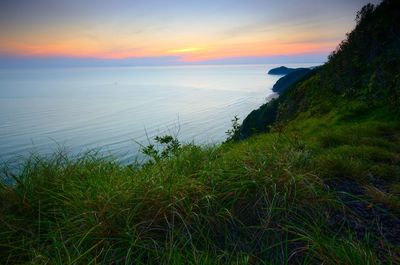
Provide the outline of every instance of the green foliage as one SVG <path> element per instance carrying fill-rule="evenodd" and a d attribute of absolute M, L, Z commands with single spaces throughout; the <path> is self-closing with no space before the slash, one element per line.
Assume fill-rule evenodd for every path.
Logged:
<path fill-rule="evenodd" d="M 284 92 L 276 99 L 251 112 L 244 120 L 241 130 L 241 139 L 245 139 L 255 133 L 266 132 L 269 126 L 276 122 L 284 122 L 295 119 L 298 115 L 304 112 L 312 112 L 309 114 L 318 115 L 327 113 L 335 107 L 336 101 L 348 100 L 349 101 L 364 102 L 370 110 L 383 105 L 389 105 L 393 112 L 400 113 L 400 79 L 398 71 L 400 67 L 400 28 L 400 2 L 396 0 L 385 0 L 379 6 L 366 5 L 358 14 L 356 19 L 357 23 L 356 27 L 329 57 L 328 62 L 288 87 L 284 87 Z"/>
<path fill-rule="evenodd" d="M 242 124 L 240 128 L 240 136 L 239 140 L 241 139 L 245 139 L 255 134 L 268 131 L 270 125 L 272 125 L 276 120 L 279 104 L 279 99 L 273 99 L 269 102 L 264 104 L 258 109 L 253 111 L 244 119 Z"/>
<path fill-rule="evenodd" d="M 400 28 L 398 24 L 400 17 L 398 10 L 400 9 L 399 2 L 394 0 L 386 0 L 376 7 L 371 4 L 364 6 L 358 14 L 356 19 L 357 23 L 356 27 L 329 57 L 329 61 L 324 67 L 321 73 L 324 79 L 326 87 L 330 87 L 333 91 L 344 94 L 351 97 L 358 96 L 365 99 L 370 103 L 376 102 L 376 98 L 386 102 L 390 102 L 397 101 L 391 106 L 396 107 L 398 100 L 394 94 L 392 89 L 395 85 L 395 76 L 398 75 L 400 50 L 399 52 L 400 41 L 398 37 L 400 33 Z"/>
<path fill-rule="evenodd" d="M 154 139 L 158 144 L 162 146 L 162 150 L 158 150 L 154 144 L 150 144 L 142 148 L 142 153 L 152 159 L 148 162 L 150 163 L 157 162 L 163 159 L 169 158 L 176 155 L 181 147 L 181 145 L 178 139 L 170 135 L 166 135 L 162 136 L 156 136 Z"/>
<path fill-rule="evenodd" d="M 230 142 L 239 140 L 240 136 L 240 132 L 241 126 L 239 120 L 241 119 L 239 119 L 236 114 L 232 120 L 231 119 L 232 124 L 232 128 L 227 131 L 226 130 L 227 140 L 225 141 Z"/>

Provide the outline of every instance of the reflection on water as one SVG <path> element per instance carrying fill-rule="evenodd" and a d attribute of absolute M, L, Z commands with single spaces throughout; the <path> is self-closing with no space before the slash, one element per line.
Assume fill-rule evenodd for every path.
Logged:
<path fill-rule="evenodd" d="M 216 143 L 225 140 L 225 132 L 230 126 L 230 121 L 234 115 L 244 118 L 250 111 L 265 102 L 266 97 L 272 94 L 271 88 L 280 76 L 267 76 L 266 71 L 278 65 L 237 65 L 233 66 L 194 66 L 150 67 L 47 69 L 26 69 L 0 70 L 0 161 L 6 161 L 17 155 L 26 155 L 32 152 L 43 154 L 51 153 L 59 146 L 64 146 L 73 154 L 92 148 L 100 148 L 103 153 L 111 153 L 127 163 L 136 156 L 139 146 L 137 142 L 147 144 L 147 139 L 163 133 L 179 133 L 178 138 L 182 141 L 200 143 Z"/>

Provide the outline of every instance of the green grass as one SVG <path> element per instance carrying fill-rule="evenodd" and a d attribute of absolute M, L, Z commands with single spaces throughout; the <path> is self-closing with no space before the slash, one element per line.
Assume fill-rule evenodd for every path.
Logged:
<path fill-rule="evenodd" d="M 220 146 L 202 147 L 191 145 L 181 145 L 174 154 L 142 166 L 124 166 L 109 158 L 103 158 L 95 153 L 87 153 L 77 158 L 70 158 L 62 152 L 54 154 L 51 158 L 32 157 L 26 161 L 22 171 L 14 177 L 15 185 L 1 184 L 0 192 L 0 264 L 7 264 L 315 264 L 381 264 L 382 260 L 369 240 L 359 239 L 344 224 L 330 225 L 331 212 L 346 214 L 345 206 L 337 199 L 334 191 L 327 189 L 323 181 L 335 178 L 350 178 L 366 186 L 370 177 L 377 175 L 388 181 L 392 194 L 370 188 L 371 201 L 379 201 L 395 208 L 399 182 L 399 142 L 398 123 L 389 117 L 384 119 L 376 112 L 351 119 L 341 108 L 335 113 L 329 112 L 320 116 L 302 115 L 279 132 L 258 135 L 240 143 L 227 143 Z M 394 265 L 393 247 L 385 243 L 379 255 Z"/>

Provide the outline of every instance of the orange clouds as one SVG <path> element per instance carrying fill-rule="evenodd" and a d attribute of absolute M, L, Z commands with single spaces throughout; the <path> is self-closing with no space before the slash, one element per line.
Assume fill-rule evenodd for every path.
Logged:
<path fill-rule="evenodd" d="M 90 57 L 106 59 L 119 59 L 135 57 L 150 57 L 176 55 L 180 55 L 183 61 L 190 62 L 195 62 L 228 57 L 263 56 L 286 55 L 292 55 L 306 53 L 313 53 L 328 52 L 336 48 L 337 42 L 311 43 L 279 43 L 265 42 L 258 44 L 226 45 L 225 47 L 218 45 L 214 48 L 189 47 L 166 50 L 161 47 L 149 47 L 149 49 L 125 48 L 113 48 L 77 40 L 72 40 L 67 42 L 43 44 L 33 44 L 11 43 L 7 46 L 2 46 L 1 51 L 9 54 L 21 56 L 55 56 L 78 57 Z"/>
<path fill-rule="evenodd" d="M 140 31 L 131 30 L 127 27 L 116 28 L 115 26 L 101 27 L 79 27 L 75 25 L 60 26 L 59 30 L 42 28 L 38 32 L 32 31 L 22 34 L 12 34 L 0 36 L 0 53 L 21 56 L 37 56 L 88 57 L 106 59 L 120 59 L 138 57 L 148 57 L 175 56 L 180 57 L 182 62 L 199 62 L 214 59 L 220 59 L 230 57 L 246 57 L 284 55 L 291 55 L 307 53 L 319 53 L 324 52 L 328 53 L 336 47 L 339 33 L 335 32 L 332 37 L 332 31 L 328 31 L 313 24 L 281 23 L 265 25 L 252 24 L 246 27 L 239 27 L 234 30 L 223 24 L 210 27 L 199 23 L 195 26 L 185 25 L 144 29 Z"/>
<path fill-rule="evenodd" d="M 199 62 L 214 59 L 220 59 L 230 57 L 246 57 L 284 55 L 292 55 L 308 53 L 319 53 L 324 52 L 328 53 L 336 47 L 338 41 L 334 40 L 325 32 L 314 32 L 309 28 L 297 28 L 290 24 L 270 26 L 269 31 L 262 31 L 254 29 L 250 29 L 233 34 L 213 34 L 206 32 L 193 32 L 179 31 L 172 33 L 166 30 L 144 32 L 132 34 L 103 29 L 89 34 L 76 28 L 65 30 L 60 34 L 53 32 L 45 32 L 41 34 L 28 34 L 21 36 L 6 38 L 0 36 L 0 53 L 22 56 L 40 56 L 87 57 L 106 59 L 119 59 L 139 57 L 180 56 L 182 62 Z"/>
<path fill-rule="evenodd" d="M 293 43 L 289 44 L 275 43 L 265 43 L 258 45 L 249 45 L 245 46 L 221 48 L 198 53 L 187 54 L 183 57 L 183 61 L 190 62 L 195 62 L 216 59 L 231 57 L 264 56 L 287 55 L 292 55 L 310 53 L 319 53 L 324 52 L 328 53 L 336 47 L 337 42 L 327 42 L 323 43 Z"/>

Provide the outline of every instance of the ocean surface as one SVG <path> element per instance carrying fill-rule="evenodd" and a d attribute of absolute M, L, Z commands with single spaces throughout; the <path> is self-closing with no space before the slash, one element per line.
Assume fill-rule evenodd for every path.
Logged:
<path fill-rule="evenodd" d="M 264 65 L 182 66 L 155 67 L 73 68 L 37 69 L 0 69 L 0 162 L 11 162 L 34 153 L 42 155 L 50 154 L 60 148 L 64 148 L 72 155 L 95 149 L 106 155 L 111 155 L 125 163 L 129 163 L 140 157 L 139 152 L 140 144 L 146 145 L 157 135 L 171 134 L 177 136 L 180 141 L 201 144 L 209 144 L 220 143 L 226 139 L 226 132 L 231 126 L 231 119 L 236 115 L 242 119 L 252 110 L 257 108 L 273 94 L 271 87 L 281 77 L 266 75 L 270 69 L 281 65 Z M 285 64 L 290 67 L 308 67 L 316 64 Z"/>

